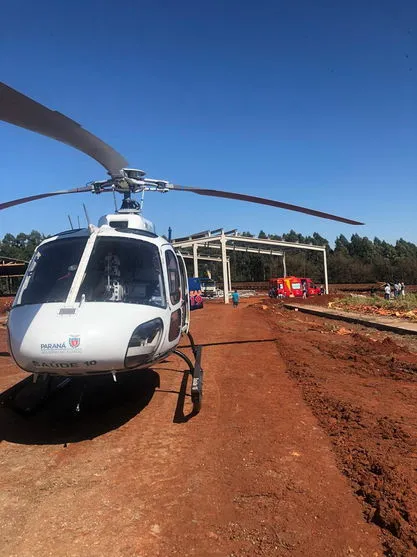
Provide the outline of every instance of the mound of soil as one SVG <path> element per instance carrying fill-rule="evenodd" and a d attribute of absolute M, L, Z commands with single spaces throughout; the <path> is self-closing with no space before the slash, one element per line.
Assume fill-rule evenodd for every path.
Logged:
<path fill-rule="evenodd" d="M 284 317 L 275 318 L 275 309 L 271 306 L 279 347 L 281 355 L 286 361 L 288 373 L 299 385 L 307 402 L 331 440 L 341 468 L 349 480 L 354 492 L 362 502 L 366 519 L 382 528 L 387 556 L 417 555 L 417 464 L 417 340 L 404 338 L 351 324 L 347 329 L 345 323 L 285 310 Z"/>

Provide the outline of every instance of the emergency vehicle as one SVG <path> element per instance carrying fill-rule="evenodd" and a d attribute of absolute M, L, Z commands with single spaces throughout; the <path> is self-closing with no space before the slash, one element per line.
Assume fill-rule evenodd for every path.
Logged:
<path fill-rule="evenodd" d="M 288 297 L 303 297 L 304 286 L 306 289 L 306 295 L 308 296 L 321 295 L 321 288 L 315 285 L 311 278 L 289 276 L 282 278 L 271 278 L 269 281 L 269 296 L 281 298 Z"/>

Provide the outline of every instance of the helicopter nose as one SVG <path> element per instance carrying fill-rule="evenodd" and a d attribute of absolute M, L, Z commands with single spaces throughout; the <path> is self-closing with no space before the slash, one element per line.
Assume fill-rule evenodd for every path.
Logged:
<path fill-rule="evenodd" d="M 70 308 L 54 303 L 14 307 L 10 313 L 9 326 L 11 352 L 18 365 L 27 371 L 37 373 L 48 373 L 69 375 L 90 374 L 134 368 L 152 361 L 162 341 L 164 329 L 164 311 L 158 308 L 129 304 L 105 303 L 84 303 L 75 308 Z"/>

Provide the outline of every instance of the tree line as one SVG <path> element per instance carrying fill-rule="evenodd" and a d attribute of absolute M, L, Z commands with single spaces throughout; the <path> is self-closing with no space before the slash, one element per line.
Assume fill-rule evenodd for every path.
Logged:
<path fill-rule="evenodd" d="M 403 281 L 407 284 L 417 284 L 417 245 L 401 238 L 392 244 L 378 238 L 371 239 L 354 234 L 348 239 L 343 235 L 338 236 L 332 248 L 328 240 L 316 232 L 311 235 L 305 236 L 293 230 L 280 235 L 274 234 L 266 234 L 262 229 L 257 237 L 316 245 L 326 247 L 328 267 L 328 277 L 330 283 L 366 283 Z M 283 275 L 283 268 L 282 259 L 278 257 L 237 252 L 229 252 L 232 278 L 235 281 L 264 281 L 272 277 L 279 277 Z M 322 253 L 294 248 L 290 249 L 285 248 L 287 274 L 304 277 L 309 277 L 318 283 L 324 283 L 324 276 L 323 257 Z M 244 232 L 243 236 L 254 237 L 250 232 Z M 218 276 L 222 276 L 219 264 L 218 269 Z"/>
<path fill-rule="evenodd" d="M 39 232 L 34 230 L 28 234 L 21 232 L 15 236 L 9 233 L 6 234 L 0 242 L 0 256 L 18 259 L 24 261 L 29 261 L 37 245 L 47 237 Z"/>
<path fill-rule="evenodd" d="M 403 281 L 407 284 L 417 284 L 417 245 L 401 238 L 392 244 L 378 238 L 371 239 L 354 234 L 348 240 L 343 234 L 337 237 L 333 248 L 326 239 L 316 232 L 306 237 L 293 230 L 283 234 L 266 234 L 262 229 L 256 237 L 325 246 L 327 254 L 329 283 L 365 283 L 389 281 Z M 272 256 L 232 251 L 228 253 L 230 259 L 232 279 L 236 281 L 264 281 L 272 277 L 278 277 L 283 275 L 282 257 Z M 323 259 L 322 253 L 293 248 L 285 250 L 286 258 L 287 274 L 310 277 L 318 283 L 324 282 Z M 4 236 L 0 242 L 0 256 L 28 261 L 36 247 L 46 236 L 34 230 L 28 234 L 20 233 L 15 236 L 9 233 Z M 210 269 L 214 279 L 220 279 L 222 274 L 222 265 L 215 263 L 200 263 L 201 274 Z M 255 237 L 249 232 L 244 232 L 242 236 Z"/>

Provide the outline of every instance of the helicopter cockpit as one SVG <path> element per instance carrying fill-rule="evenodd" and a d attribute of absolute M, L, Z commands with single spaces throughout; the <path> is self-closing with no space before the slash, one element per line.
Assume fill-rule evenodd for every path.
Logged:
<path fill-rule="evenodd" d="M 159 253 L 157 246 L 147 242 L 125 238 L 98 237 L 96 241 L 84 275 L 77 297 L 77 302 L 84 296 L 86 302 L 117 302 L 132 303 L 162 307 L 166 307 L 161 265 Z"/>
<path fill-rule="evenodd" d="M 161 262 L 158 247 L 154 244 L 136 239 L 104 236 L 98 236 L 95 240 L 93 249 L 84 270 L 76 298 L 76 302 L 119 302 L 154 306 L 162 308 L 166 307 L 166 301 Z M 78 270 L 88 237 L 77 237 L 57 239 L 40 246 L 30 264 L 26 278 L 15 301 L 15 305 L 40 304 L 66 301 Z"/>

